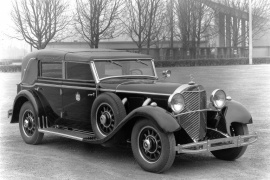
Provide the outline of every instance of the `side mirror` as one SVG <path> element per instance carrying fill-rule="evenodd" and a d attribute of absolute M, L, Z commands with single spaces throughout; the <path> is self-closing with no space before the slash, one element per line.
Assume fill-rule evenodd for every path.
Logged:
<path fill-rule="evenodd" d="M 164 79 L 170 77 L 171 75 L 171 70 L 164 70 L 162 73 Z"/>

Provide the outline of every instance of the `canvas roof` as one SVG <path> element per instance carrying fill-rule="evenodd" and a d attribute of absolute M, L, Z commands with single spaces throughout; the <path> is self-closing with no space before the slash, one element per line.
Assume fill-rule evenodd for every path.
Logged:
<path fill-rule="evenodd" d="M 64 60 L 69 61 L 84 61 L 88 62 L 93 60 L 104 59 L 120 59 L 141 58 L 152 58 L 148 55 L 140 54 L 136 53 L 132 53 L 124 51 L 105 49 L 74 49 L 70 50 L 52 49 L 46 49 L 42 50 L 39 50 L 31 53 L 27 55 L 27 56 L 23 59 L 27 61 L 31 58 L 37 58 L 38 60 L 55 61 L 60 61 Z"/>

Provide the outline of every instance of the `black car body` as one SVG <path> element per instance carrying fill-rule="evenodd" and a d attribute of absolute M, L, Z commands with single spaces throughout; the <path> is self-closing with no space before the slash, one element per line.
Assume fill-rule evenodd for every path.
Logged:
<path fill-rule="evenodd" d="M 13 109 L 8 112 L 12 115 L 11 123 L 18 123 L 22 137 L 26 143 L 37 144 L 41 142 L 44 133 L 49 133 L 85 142 L 106 145 L 111 145 L 130 141 L 134 156 L 141 167 L 147 171 L 160 172 L 167 170 L 172 164 L 176 154 L 210 152 L 219 159 L 232 160 L 239 158 L 245 152 L 247 145 L 257 141 L 257 135 L 248 133 L 247 124 L 252 124 L 252 117 L 244 106 L 228 97 L 221 89 L 214 90 L 210 97 L 210 103 L 207 104 L 207 96 L 203 86 L 192 82 L 185 84 L 163 82 L 159 81 L 155 68 L 153 59 L 147 55 L 111 50 L 94 49 L 90 50 L 40 50 L 29 54 L 22 60 L 22 82 L 16 86 L 18 93 L 15 99 Z M 170 74 L 164 72 L 165 76 Z"/>

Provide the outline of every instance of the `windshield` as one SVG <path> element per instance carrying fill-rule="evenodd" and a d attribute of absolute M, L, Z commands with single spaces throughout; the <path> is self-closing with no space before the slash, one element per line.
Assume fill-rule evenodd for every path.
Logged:
<path fill-rule="evenodd" d="M 99 60 L 94 62 L 98 75 L 99 79 L 105 79 L 113 77 L 139 77 L 139 76 L 143 77 L 148 76 L 155 77 L 155 73 L 153 65 L 151 60 L 149 59 L 147 60 L 135 59 L 133 60 Z"/>

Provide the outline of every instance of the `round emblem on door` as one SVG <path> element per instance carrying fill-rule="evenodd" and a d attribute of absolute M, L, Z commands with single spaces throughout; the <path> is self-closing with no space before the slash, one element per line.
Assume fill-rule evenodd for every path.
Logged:
<path fill-rule="evenodd" d="M 80 101 L 80 95 L 77 91 L 75 98 L 76 96 L 76 101 Z"/>

